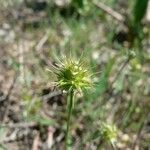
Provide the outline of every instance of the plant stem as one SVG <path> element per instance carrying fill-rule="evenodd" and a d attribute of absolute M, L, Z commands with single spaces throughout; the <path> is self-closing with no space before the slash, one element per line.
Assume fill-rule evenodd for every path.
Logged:
<path fill-rule="evenodd" d="M 66 148 L 64 149 L 68 150 L 68 148 L 70 144 L 69 138 L 70 134 L 69 136 L 70 132 L 70 123 L 71 117 L 73 106 L 73 100 L 74 92 L 72 89 L 69 93 L 69 100 L 67 106 L 68 104 L 67 108 L 68 112 L 67 122 L 67 126 L 66 137 L 66 146 L 65 144 Z"/>
<path fill-rule="evenodd" d="M 113 143 L 115 142 L 110 141 L 111 145 L 113 150 L 117 150 L 117 148 L 115 144 Z"/>

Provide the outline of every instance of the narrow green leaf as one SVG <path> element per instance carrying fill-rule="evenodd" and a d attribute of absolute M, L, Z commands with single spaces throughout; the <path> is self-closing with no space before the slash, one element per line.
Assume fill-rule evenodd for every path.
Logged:
<path fill-rule="evenodd" d="M 40 124 L 40 125 L 44 125 L 47 126 L 55 124 L 55 121 L 53 120 L 47 119 L 40 116 L 33 116 L 35 117 L 30 117 L 30 119 Z"/>
<path fill-rule="evenodd" d="M 134 13 L 133 11 L 134 15 L 134 23 L 137 24 L 135 23 L 140 23 L 146 12 L 146 11 L 148 4 L 148 0 L 136 0 L 135 2 L 134 11 L 133 9 Z"/>
<path fill-rule="evenodd" d="M 101 94 L 107 89 L 108 85 L 108 78 L 113 67 L 114 62 L 115 62 L 114 58 L 110 59 L 108 63 L 100 76 L 99 80 L 96 86 L 94 94 L 94 98 L 98 97 L 100 94 Z"/>
<path fill-rule="evenodd" d="M 83 6 L 83 0 L 73 0 L 73 2 L 77 8 L 82 8 Z"/>

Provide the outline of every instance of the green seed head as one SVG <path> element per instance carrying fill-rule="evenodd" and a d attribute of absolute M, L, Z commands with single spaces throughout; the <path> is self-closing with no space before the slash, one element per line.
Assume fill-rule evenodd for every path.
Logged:
<path fill-rule="evenodd" d="M 57 86 L 63 90 L 67 91 L 72 90 L 77 90 L 81 91 L 81 90 L 89 88 L 92 84 L 88 70 L 86 69 L 85 68 L 83 64 L 80 60 L 78 61 L 74 60 L 70 58 L 69 59 L 65 59 L 62 61 L 64 62 L 59 64 L 56 70 L 57 80 Z"/>
<path fill-rule="evenodd" d="M 105 123 L 103 123 L 101 127 L 101 134 L 102 138 L 106 141 L 111 141 L 112 142 L 116 141 L 117 135 L 117 130 L 116 126 L 107 124 Z"/>

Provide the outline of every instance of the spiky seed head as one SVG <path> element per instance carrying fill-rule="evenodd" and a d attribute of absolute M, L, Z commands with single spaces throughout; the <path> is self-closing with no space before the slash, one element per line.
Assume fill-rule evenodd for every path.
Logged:
<path fill-rule="evenodd" d="M 77 90 L 82 91 L 84 89 L 86 89 L 92 86 L 92 83 L 90 77 L 91 77 L 88 70 L 84 67 L 84 63 L 80 60 L 78 61 L 71 58 L 67 59 L 66 57 L 62 62 L 63 63 L 58 64 L 57 68 L 55 74 L 56 72 L 57 77 L 57 81 L 56 82 L 58 87 L 65 91 L 73 90 Z"/>
<path fill-rule="evenodd" d="M 102 123 L 101 130 L 100 128 L 102 138 L 106 141 L 111 141 L 112 142 L 116 141 L 117 135 L 117 129 L 115 125 L 111 125 L 106 123 Z"/>

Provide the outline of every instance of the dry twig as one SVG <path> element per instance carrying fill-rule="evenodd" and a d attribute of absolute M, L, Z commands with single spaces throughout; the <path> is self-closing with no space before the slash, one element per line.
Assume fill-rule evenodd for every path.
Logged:
<path fill-rule="evenodd" d="M 19 133 L 20 130 L 16 129 L 9 137 L 6 137 L 2 139 L 0 139 L 0 144 L 11 142 L 22 139 L 24 137 L 30 134 L 31 131 L 29 129 L 25 130 L 21 130 L 21 133 L 20 131 Z"/>
<path fill-rule="evenodd" d="M 14 123 L 6 124 L 1 124 L 0 127 L 14 128 L 29 128 L 33 127 L 37 125 L 35 122 L 23 122 L 19 123 L 16 123 L 12 124 Z"/>
<path fill-rule="evenodd" d="M 98 2 L 94 2 L 94 3 L 97 7 L 101 9 L 108 14 L 120 22 L 122 23 L 126 22 L 125 21 L 124 15 L 123 17 L 122 15 L 111 8 L 100 2 L 96 3 Z"/>
<path fill-rule="evenodd" d="M 17 79 L 18 75 L 18 73 L 16 73 L 10 86 L 7 93 L 6 97 L 4 99 L 6 104 L 6 100 L 9 100 L 9 98 L 11 94 Z M 3 122 L 4 122 L 9 111 L 9 101 L 7 101 L 7 104 L 4 112 L 3 119 L 2 118 Z"/>

